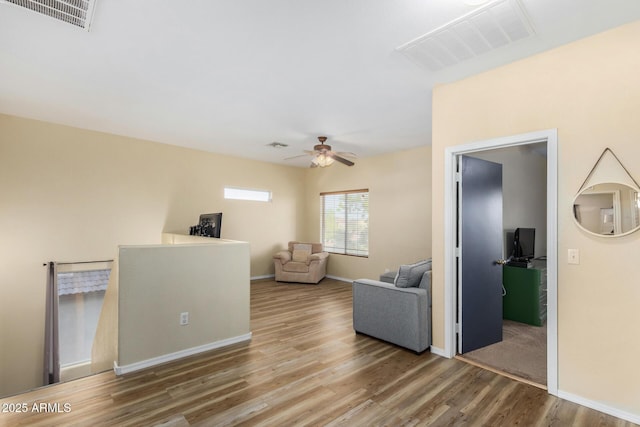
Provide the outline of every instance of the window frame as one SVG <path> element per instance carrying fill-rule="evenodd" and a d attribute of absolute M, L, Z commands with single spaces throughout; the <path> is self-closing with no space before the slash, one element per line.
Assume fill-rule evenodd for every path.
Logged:
<path fill-rule="evenodd" d="M 370 213 L 369 202 L 369 189 L 359 189 L 355 190 L 350 190 L 327 192 L 320 192 L 320 239 L 323 245 L 323 249 L 329 253 L 362 258 L 368 258 L 370 249 L 369 242 L 369 217 Z M 345 228 L 344 235 L 343 248 L 337 247 L 331 247 L 327 246 L 326 233 L 327 214 L 326 209 L 327 196 L 344 196 L 344 222 Z M 356 223 L 360 220 L 349 218 L 350 209 L 349 208 L 348 197 L 354 194 L 366 194 L 366 248 L 364 250 L 357 245 L 360 240 L 359 237 L 355 245 L 349 243 L 349 230 L 348 225 L 354 225 L 354 220 Z M 360 233 L 364 230 L 356 230 L 355 233 Z"/>

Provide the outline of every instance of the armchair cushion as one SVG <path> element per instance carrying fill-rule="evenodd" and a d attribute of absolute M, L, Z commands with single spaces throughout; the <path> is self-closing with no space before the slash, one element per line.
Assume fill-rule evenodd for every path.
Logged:
<path fill-rule="evenodd" d="M 293 245 L 292 258 L 293 262 L 301 262 L 308 263 L 311 254 L 312 246 L 313 245 L 309 244 L 298 243 Z"/>
<path fill-rule="evenodd" d="M 290 261 L 282 266 L 283 271 L 287 272 L 302 273 L 308 273 L 309 271 L 309 266 L 306 262 L 302 262 Z"/>
<path fill-rule="evenodd" d="M 323 252 L 323 247 L 321 243 L 307 243 L 311 245 L 311 254 Z M 288 248 L 289 252 L 293 252 L 294 248 L 294 245 L 302 243 L 304 242 L 292 241 L 288 243 Z"/>

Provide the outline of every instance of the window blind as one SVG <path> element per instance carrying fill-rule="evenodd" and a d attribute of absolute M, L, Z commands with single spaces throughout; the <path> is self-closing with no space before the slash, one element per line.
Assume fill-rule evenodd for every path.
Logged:
<path fill-rule="evenodd" d="M 369 252 L 368 239 L 369 213 L 369 191 L 365 189 L 320 194 L 321 200 L 321 238 L 324 248 L 327 252 L 349 255 L 367 257 Z"/>

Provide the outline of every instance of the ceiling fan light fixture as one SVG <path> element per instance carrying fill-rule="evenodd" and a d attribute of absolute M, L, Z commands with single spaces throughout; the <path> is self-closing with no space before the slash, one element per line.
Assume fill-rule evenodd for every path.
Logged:
<path fill-rule="evenodd" d="M 322 153 L 312 159 L 312 163 L 320 167 L 325 167 L 329 166 L 334 163 L 334 159 L 331 157 L 323 153 Z"/>
<path fill-rule="evenodd" d="M 332 151 L 332 146 L 325 144 L 327 138 L 323 136 L 318 137 L 319 144 L 314 145 L 313 151 L 305 151 L 306 155 L 296 156 L 284 159 L 287 160 L 299 157 L 304 157 L 308 155 L 312 156 L 310 167 L 314 168 L 319 167 L 328 167 L 336 161 L 347 166 L 353 166 L 355 163 L 341 156 L 356 157 L 354 153 L 337 153 Z"/>

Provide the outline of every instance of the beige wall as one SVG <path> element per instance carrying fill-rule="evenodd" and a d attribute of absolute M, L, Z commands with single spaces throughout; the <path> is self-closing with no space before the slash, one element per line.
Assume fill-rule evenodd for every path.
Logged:
<path fill-rule="evenodd" d="M 304 170 L 220 155 L 4 115 L 0 115 L 0 228 L 2 235 L 0 252 L 0 395 L 14 393 L 40 385 L 44 322 L 45 274 L 44 262 L 113 259 L 117 253 L 117 245 L 159 244 L 162 231 L 188 231 L 188 227 L 196 222 L 200 213 L 223 211 L 222 237 L 249 242 L 251 246 L 251 276 L 273 274 L 271 255 L 276 250 L 303 233 L 299 215 L 304 209 Z M 272 190 L 274 202 L 268 203 L 223 200 L 224 185 Z"/>
<path fill-rule="evenodd" d="M 640 36 L 640 21 L 464 80 L 435 88 L 433 99 L 433 203 L 435 207 L 433 215 L 434 298 L 434 345 L 442 348 L 444 344 L 443 253 L 444 149 L 448 147 L 486 139 L 552 128 L 558 128 L 558 290 L 559 390 L 625 413 L 640 415 L 640 371 L 637 366 L 640 343 L 636 336 L 640 321 L 640 265 L 637 261 L 640 233 L 616 239 L 606 239 L 588 235 L 579 229 L 572 220 L 572 204 L 574 196 L 605 147 L 611 147 L 636 179 L 640 179 L 640 119 L 640 52 L 637 47 Z M 580 249 L 581 265 L 567 265 L 568 248 Z"/>
<path fill-rule="evenodd" d="M 399 265 L 431 257 L 431 147 L 427 146 L 358 160 L 354 167 L 347 167 L 340 164 L 335 164 L 328 168 L 307 169 L 306 182 L 306 240 L 319 241 L 320 235 L 320 192 L 326 192 L 369 188 L 370 228 L 369 232 L 370 252 L 368 258 L 331 254 L 328 261 L 328 274 L 346 279 L 369 278 L 376 278 L 387 269 L 397 269 Z"/>
<path fill-rule="evenodd" d="M 210 348 L 226 340 L 246 340 L 250 338 L 249 243 L 212 239 L 210 243 L 189 243 L 162 245 L 124 246 L 119 247 L 118 314 L 118 364 L 120 368 L 138 369 L 167 360 L 170 354 L 174 360 L 179 352 L 192 351 L 200 347 Z M 189 323 L 185 325 L 178 324 L 182 312 L 189 312 Z"/>
<path fill-rule="evenodd" d="M 272 254 L 291 240 L 319 240 L 319 192 L 369 187 L 371 208 L 370 257 L 366 259 L 334 255 L 329 262 L 329 274 L 345 278 L 376 277 L 387 268 L 396 269 L 399 264 L 431 256 L 431 149 L 425 147 L 357 161 L 357 168 L 348 168 L 338 164 L 328 169 L 300 169 L 235 158 L 9 116 L 0 115 L 0 184 L 1 194 L 0 227 L 4 234 L 0 252 L 0 287 L 5 297 L 0 302 L 0 339 L 3 350 L 0 354 L 0 396 L 15 393 L 40 385 L 44 314 L 44 262 L 113 259 L 118 245 L 158 244 L 162 231 L 183 232 L 196 222 L 199 213 L 223 211 L 222 238 L 251 242 L 251 276 L 273 274 Z M 273 203 L 223 200 L 222 189 L 225 185 L 272 190 Z"/>

